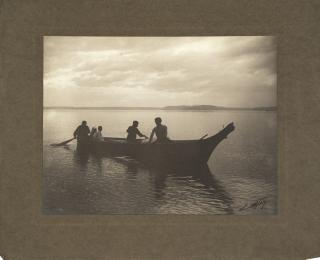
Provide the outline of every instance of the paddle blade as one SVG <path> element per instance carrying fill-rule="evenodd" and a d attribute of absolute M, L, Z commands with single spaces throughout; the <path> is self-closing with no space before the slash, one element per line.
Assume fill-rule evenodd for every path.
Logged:
<path fill-rule="evenodd" d="M 75 139 L 76 138 L 72 138 L 70 139 L 69 139 L 60 143 L 52 144 L 50 145 L 53 146 L 63 146 Z"/>

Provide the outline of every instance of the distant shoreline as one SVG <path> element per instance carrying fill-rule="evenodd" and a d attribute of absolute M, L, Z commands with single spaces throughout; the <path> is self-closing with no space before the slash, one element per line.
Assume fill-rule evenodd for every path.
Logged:
<path fill-rule="evenodd" d="M 57 107 L 52 106 L 44 107 L 44 109 L 58 109 L 79 110 L 154 110 L 175 111 L 217 111 L 221 110 L 246 111 L 276 111 L 278 107 L 259 107 L 247 108 L 239 107 L 241 108 L 231 107 L 225 107 L 206 105 L 200 105 L 198 106 L 177 106 L 155 107 L 69 107 L 65 106 Z"/>

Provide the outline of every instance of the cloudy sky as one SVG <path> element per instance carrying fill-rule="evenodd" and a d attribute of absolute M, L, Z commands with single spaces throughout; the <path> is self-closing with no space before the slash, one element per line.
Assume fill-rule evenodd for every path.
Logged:
<path fill-rule="evenodd" d="M 201 104 L 235 107 L 276 106 L 276 43 L 274 37 L 241 36 L 237 37 L 71 37 L 49 36 L 44 38 L 44 106 L 150 106 L 159 107 L 171 105 L 197 105 Z"/>

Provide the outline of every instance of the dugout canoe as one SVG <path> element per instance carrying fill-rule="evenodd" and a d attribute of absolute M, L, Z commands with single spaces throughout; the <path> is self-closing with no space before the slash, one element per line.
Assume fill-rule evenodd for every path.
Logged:
<path fill-rule="evenodd" d="M 78 143 L 78 150 L 83 151 L 89 151 L 96 154 L 111 156 L 130 156 L 140 161 L 152 163 L 157 162 L 164 163 L 162 162 L 180 164 L 200 164 L 207 163 L 212 153 L 219 143 L 225 139 L 235 128 L 234 123 L 230 123 L 215 135 L 209 137 L 196 140 L 171 140 L 165 143 L 149 143 L 146 141 L 139 140 L 134 143 L 127 142 L 126 138 L 121 138 L 105 137 L 103 142 L 91 142 L 85 145 Z"/>

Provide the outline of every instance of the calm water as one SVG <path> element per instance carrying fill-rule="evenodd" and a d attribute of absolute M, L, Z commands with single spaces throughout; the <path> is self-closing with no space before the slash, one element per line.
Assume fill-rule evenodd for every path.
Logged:
<path fill-rule="evenodd" d="M 48 214 L 239 214 L 275 214 L 277 210 L 276 136 L 276 112 L 240 111 L 216 111 L 212 112 L 194 111 L 118 111 L 96 110 L 67 110 L 45 109 L 43 121 L 43 175 L 43 213 Z M 223 126 L 230 122 L 235 122 L 236 130 L 216 148 L 211 157 L 206 168 L 181 172 L 176 172 L 168 170 L 150 169 L 129 158 L 100 158 L 92 156 L 85 158 L 81 157 L 77 154 L 75 141 L 64 147 L 51 147 L 50 144 L 60 142 L 73 137 L 72 133 L 82 120 L 87 120 L 89 127 L 102 125 L 104 136 L 125 137 L 125 131 L 134 118 L 140 122 L 139 129 L 148 136 L 153 126 L 153 120 L 156 116 L 160 116 L 168 127 L 170 139 L 198 139 L 205 134 L 211 135 L 221 130 Z M 264 205 L 248 207 L 259 200 L 264 200 Z"/>

